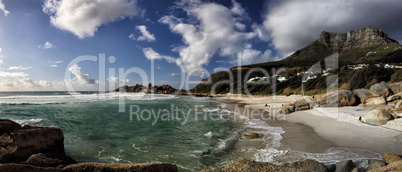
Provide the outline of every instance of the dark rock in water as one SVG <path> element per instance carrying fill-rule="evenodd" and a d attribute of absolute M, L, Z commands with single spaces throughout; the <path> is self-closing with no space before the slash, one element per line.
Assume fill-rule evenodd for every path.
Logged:
<path fill-rule="evenodd" d="M 246 139 L 261 139 L 264 135 L 260 133 L 251 133 L 249 134 L 243 134 L 243 138 Z"/>
<path fill-rule="evenodd" d="M 370 87 L 370 91 L 371 91 L 381 96 L 388 97 L 391 93 L 391 92 L 389 88 L 385 82 L 383 80 L 383 82 L 375 84 Z"/>
<path fill-rule="evenodd" d="M 319 99 L 318 98 L 318 103 L 325 106 L 332 106 L 330 107 L 339 106 L 339 107 L 346 106 L 351 106 L 356 105 L 359 103 L 355 96 L 351 91 L 347 90 L 342 90 L 335 92 L 323 97 Z"/>
<path fill-rule="evenodd" d="M 120 171 L 129 172 L 152 172 L 157 171 L 172 172 L 178 172 L 177 166 L 173 164 L 165 163 L 150 163 L 138 164 L 134 163 L 118 164 L 95 163 L 78 163 L 80 164 L 75 164 L 69 165 L 63 168 L 63 171 L 70 172 L 92 171 L 99 171 L 116 172 Z"/>
<path fill-rule="evenodd" d="M 319 162 L 312 160 L 308 160 L 310 159 L 302 161 L 295 162 L 288 164 L 283 165 L 286 167 L 288 167 L 293 169 L 297 169 L 303 171 L 311 171 L 320 172 L 324 172 L 328 171 L 327 167 L 323 164 Z"/>
<path fill-rule="evenodd" d="M 378 97 L 380 96 L 371 91 L 366 89 L 357 89 L 352 92 L 356 95 L 356 96 L 360 98 L 360 100 L 362 103 L 366 103 L 366 100 L 373 97 Z"/>
<path fill-rule="evenodd" d="M 350 172 L 356 167 L 353 162 L 354 161 L 348 160 L 346 161 L 344 161 L 336 163 L 336 168 L 335 172 Z"/>
<path fill-rule="evenodd" d="M 384 156 L 385 161 L 389 164 L 397 161 L 401 161 L 402 159 L 400 156 L 394 153 L 385 153 Z"/>
<path fill-rule="evenodd" d="M 18 163 L 26 161 L 32 154 L 41 153 L 48 153 L 65 154 L 64 149 L 64 140 L 63 131 L 58 128 L 44 127 L 40 127 L 24 126 L 18 130 L 7 133 L 0 136 L 0 163 Z"/>
<path fill-rule="evenodd" d="M 3 134 L 17 130 L 21 128 L 21 125 L 15 122 L 8 119 L 0 119 L 0 135 L 4 135 Z"/>
<path fill-rule="evenodd" d="M 369 165 L 369 167 L 365 170 L 368 171 L 375 169 L 380 168 L 384 166 L 385 166 L 385 162 L 384 162 L 380 160 L 370 160 Z"/>
<path fill-rule="evenodd" d="M 55 154 L 51 153 L 47 153 L 43 154 L 44 153 L 38 153 L 40 154 L 35 154 L 29 157 L 29 159 L 25 162 L 28 164 L 36 166 L 47 167 L 56 167 L 60 165 L 64 165 L 75 164 L 78 163 L 73 159 L 72 158 L 65 155 Z"/>

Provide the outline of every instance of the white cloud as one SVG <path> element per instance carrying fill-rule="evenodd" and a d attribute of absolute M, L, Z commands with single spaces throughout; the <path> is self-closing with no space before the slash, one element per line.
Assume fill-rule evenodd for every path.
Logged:
<path fill-rule="evenodd" d="M 312 0 L 307 1 L 291 0 L 285 1 L 277 1 L 278 3 L 273 3 L 268 8 L 266 18 L 263 24 L 264 28 L 270 32 L 274 46 L 280 53 L 282 57 L 286 56 L 305 46 L 309 43 L 317 39 L 320 33 L 325 30 L 326 31 L 342 33 L 352 30 L 369 26 L 379 27 L 386 31 L 395 33 L 396 37 L 402 38 L 401 23 L 399 22 L 402 15 L 402 2 L 395 0 L 384 0 L 380 1 L 368 0 L 355 0 L 351 1 L 345 0 L 334 1 Z"/>
<path fill-rule="evenodd" d="M 11 77 L 23 77 L 30 76 L 26 73 L 22 72 L 11 72 L 1 71 L 0 69 L 0 77 L 4 78 Z"/>
<path fill-rule="evenodd" d="M 0 60 L 0 64 L 3 64 L 3 60 L 1 58 Z"/>
<path fill-rule="evenodd" d="M 131 33 L 128 37 L 129 39 L 134 40 L 135 40 L 135 37 L 133 33 Z"/>
<path fill-rule="evenodd" d="M 0 54 L 2 52 L 2 48 L 0 48 Z"/>
<path fill-rule="evenodd" d="M 170 63 L 177 63 L 177 59 L 174 58 L 169 56 L 163 56 L 158 53 L 151 48 L 143 48 L 142 50 L 146 58 L 152 60 L 159 60 L 164 59 Z"/>
<path fill-rule="evenodd" d="M 28 67 L 16 66 L 12 66 L 7 69 L 8 70 L 19 70 L 19 71 L 23 70 L 27 70 L 32 68 L 33 67 Z"/>
<path fill-rule="evenodd" d="M 64 61 L 55 61 L 57 62 L 53 62 L 56 64 L 62 63 Z"/>
<path fill-rule="evenodd" d="M 123 19 L 126 17 L 133 17 L 138 15 L 140 10 L 137 6 L 137 0 L 61 0 L 45 0 L 43 7 L 43 12 L 50 15 L 50 20 L 53 25 L 58 28 L 71 32 L 80 38 L 92 37 L 100 26 L 114 21 Z"/>
<path fill-rule="evenodd" d="M 10 12 L 9 11 L 5 9 L 5 6 L 3 2 L 1 1 L 3 0 L 0 0 L 0 10 L 2 10 L 4 14 L 4 16 L 7 16 Z"/>
<path fill-rule="evenodd" d="M 181 73 L 169 73 L 166 75 L 171 76 L 176 76 L 180 74 Z"/>
<path fill-rule="evenodd" d="M 81 67 L 80 67 L 76 64 L 73 65 L 73 66 L 68 69 L 68 70 L 74 74 L 79 82 L 83 84 L 95 84 L 95 83 L 94 79 L 90 79 L 90 78 L 89 74 L 83 74 L 81 71 Z"/>
<path fill-rule="evenodd" d="M 150 33 L 149 32 L 147 29 L 147 27 L 143 25 L 140 25 L 135 28 L 138 29 L 141 33 L 142 35 L 137 38 L 138 41 L 146 41 L 150 42 L 151 41 L 155 41 L 156 39 L 154 35 Z"/>
<path fill-rule="evenodd" d="M 57 48 L 55 45 L 47 41 L 42 45 L 39 45 L 38 48 L 47 49 Z"/>
<path fill-rule="evenodd" d="M 248 42 L 257 37 L 257 33 L 253 32 L 244 32 L 246 26 L 240 22 L 243 18 L 247 18 L 247 14 L 240 4 L 235 1 L 232 1 L 233 7 L 230 9 L 224 6 L 214 3 L 201 3 L 198 1 L 180 2 L 179 7 L 186 11 L 189 16 L 188 20 L 176 17 L 171 15 L 162 17 L 159 22 L 169 25 L 171 31 L 180 34 L 183 38 L 184 46 L 175 47 L 174 50 L 178 50 L 183 66 L 187 72 L 192 70 L 201 68 L 204 65 L 208 64 L 211 58 L 216 55 L 224 57 L 229 57 L 231 62 L 238 61 L 233 59 L 242 57 L 248 60 L 241 60 L 247 64 L 255 59 L 253 58 L 260 58 L 261 52 L 250 47 Z"/>
<path fill-rule="evenodd" d="M 49 66 L 51 67 L 58 67 L 58 65 L 54 64 L 52 65 Z"/>

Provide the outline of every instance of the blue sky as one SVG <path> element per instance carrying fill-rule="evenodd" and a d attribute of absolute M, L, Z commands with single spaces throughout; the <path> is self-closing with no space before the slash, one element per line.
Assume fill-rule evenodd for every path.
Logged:
<path fill-rule="evenodd" d="M 0 91 L 22 91 L 65 90 L 65 81 L 72 83 L 77 90 L 95 90 L 104 85 L 107 89 L 126 84 L 131 85 L 145 82 L 137 72 L 119 78 L 119 68 L 125 71 L 131 69 L 144 72 L 148 81 L 152 80 L 150 71 L 154 71 L 155 85 L 170 84 L 178 89 L 184 77 L 196 82 L 217 70 L 224 70 L 238 65 L 270 61 L 282 59 L 316 39 L 322 31 L 343 32 L 371 25 L 382 29 L 399 42 L 402 40 L 402 11 L 402 2 L 395 0 L 358 0 L 351 2 L 342 0 L 334 1 L 311 0 L 307 1 L 285 0 L 266 1 L 262 0 L 217 0 L 213 1 L 187 0 L 168 1 L 164 0 L 0 0 Z M 99 58 L 97 62 L 87 60 L 72 64 L 73 59 L 85 55 L 98 57 L 103 53 L 106 58 L 106 71 L 99 72 Z M 114 57 L 113 64 L 108 61 L 110 56 Z M 65 77 L 66 72 L 71 74 L 70 78 Z M 114 75 L 108 71 L 116 71 Z M 106 79 L 101 78 L 103 73 Z"/>

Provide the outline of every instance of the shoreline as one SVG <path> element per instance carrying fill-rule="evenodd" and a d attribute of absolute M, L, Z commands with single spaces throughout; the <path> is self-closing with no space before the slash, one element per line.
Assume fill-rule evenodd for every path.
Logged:
<path fill-rule="evenodd" d="M 363 114 L 372 109 L 360 107 L 339 107 L 339 117 L 331 117 L 332 112 L 325 113 L 330 110 L 334 111 L 334 108 L 317 108 L 310 110 L 297 112 L 285 115 L 286 120 L 282 121 L 269 120 L 265 120 L 266 126 L 273 127 L 280 127 L 285 131 L 281 133 L 280 146 L 276 148 L 281 152 L 282 159 L 279 155 L 264 162 L 271 162 L 275 163 L 275 158 L 284 161 L 287 157 L 291 161 L 297 161 L 301 158 L 310 158 L 320 161 L 317 157 L 326 156 L 320 162 L 328 162 L 330 155 L 344 155 L 345 159 L 333 159 L 336 161 L 342 161 L 348 159 L 358 160 L 365 159 L 381 159 L 384 152 L 402 152 L 402 148 L 398 148 L 402 142 L 402 130 L 395 129 L 395 126 L 372 126 L 367 124 L 361 123 L 355 115 Z M 269 104 L 274 116 L 279 109 L 283 105 L 304 97 L 293 94 L 292 96 L 283 96 L 251 98 L 243 97 L 228 97 L 216 99 L 219 102 L 230 104 L 242 104 L 256 110 L 267 110 L 265 104 Z M 349 152 L 355 152 L 357 156 L 346 158 Z M 294 158 L 289 155 L 294 155 L 299 156 L 304 154 L 308 156 Z M 354 114 L 354 116 L 349 114 L 348 113 Z M 265 150 L 270 148 L 266 147 Z M 262 160 L 257 158 L 256 160 Z"/>

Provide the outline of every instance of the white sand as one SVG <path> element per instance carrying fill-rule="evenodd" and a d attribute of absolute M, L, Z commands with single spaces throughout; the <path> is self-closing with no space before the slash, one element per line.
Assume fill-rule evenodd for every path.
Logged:
<path fill-rule="evenodd" d="M 313 109 L 305 111 L 300 111 L 286 115 L 286 121 L 294 123 L 301 123 L 310 126 L 321 137 L 336 144 L 336 146 L 352 148 L 357 148 L 368 149 L 382 154 L 388 152 L 402 153 L 402 118 L 390 121 L 386 125 L 378 126 L 374 126 L 362 123 L 357 119 L 372 109 L 360 107 L 322 108 L 317 107 Z M 280 96 L 260 98 L 242 98 L 235 97 L 230 99 L 240 100 L 240 103 L 244 103 L 250 105 L 250 108 L 259 109 L 267 109 L 264 104 L 270 104 L 273 108 L 277 110 L 284 104 L 303 98 L 308 99 L 308 97 L 293 95 L 291 96 Z"/>

